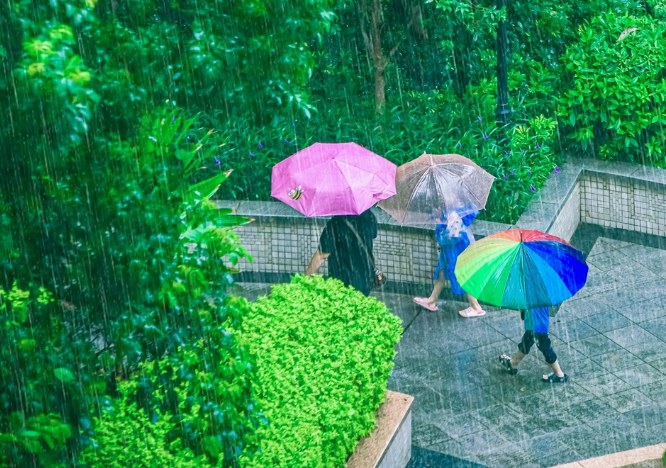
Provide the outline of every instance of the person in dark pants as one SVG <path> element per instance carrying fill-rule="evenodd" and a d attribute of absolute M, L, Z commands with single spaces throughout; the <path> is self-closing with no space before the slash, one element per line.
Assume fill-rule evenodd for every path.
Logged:
<path fill-rule="evenodd" d="M 518 346 L 518 350 L 512 358 L 505 354 L 500 355 L 499 359 L 501 363 L 509 373 L 514 375 L 518 372 L 517 368 L 524 357 L 529 353 L 532 346 L 536 343 L 538 348 L 543 355 L 547 364 L 551 367 L 552 372 L 546 375 L 543 375 L 542 380 L 547 383 L 562 383 L 568 381 L 568 376 L 564 374 L 558 362 L 556 354 L 552 347 L 551 341 L 548 334 L 549 322 L 549 307 L 535 308 L 525 311 L 521 311 L 521 317 L 524 321 L 525 328 L 525 332 L 521 341 Z"/>
<path fill-rule="evenodd" d="M 318 249 L 314 254 L 305 272 L 306 275 L 316 274 L 327 259 L 329 276 L 341 280 L 345 285 L 353 287 L 367 296 L 372 291 L 375 262 L 373 252 L 373 242 L 377 235 L 377 221 L 372 211 L 368 210 L 359 215 L 333 216 L 327 223 L 321 235 Z"/>

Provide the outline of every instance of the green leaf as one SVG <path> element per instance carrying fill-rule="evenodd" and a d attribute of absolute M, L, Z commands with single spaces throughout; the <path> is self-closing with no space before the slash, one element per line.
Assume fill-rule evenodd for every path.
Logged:
<path fill-rule="evenodd" d="M 208 436 L 202 439 L 202 444 L 204 449 L 208 455 L 214 458 L 218 458 L 223 449 L 223 448 L 220 442 L 216 437 L 212 436 Z"/>
<path fill-rule="evenodd" d="M 195 200 L 206 200 L 213 196 L 220 186 L 228 177 L 231 171 L 226 171 L 196 184 L 190 186 L 186 194 L 186 199 L 194 201 Z"/>
<path fill-rule="evenodd" d="M 64 368 L 60 367 L 62 368 L 58 368 L 54 369 L 54 374 L 57 379 L 64 383 L 68 383 L 74 381 L 74 376 L 72 372 L 68 369 Z"/>

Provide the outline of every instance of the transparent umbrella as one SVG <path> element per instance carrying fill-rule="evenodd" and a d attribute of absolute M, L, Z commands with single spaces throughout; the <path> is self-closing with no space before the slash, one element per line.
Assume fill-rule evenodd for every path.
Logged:
<path fill-rule="evenodd" d="M 461 216 L 477 212 L 484 208 L 494 179 L 489 173 L 466 157 L 454 154 L 432 155 L 425 153 L 416 159 L 398 167 L 396 175 L 396 195 L 381 202 L 379 206 L 402 224 L 446 224 L 447 213 L 454 212 Z"/>

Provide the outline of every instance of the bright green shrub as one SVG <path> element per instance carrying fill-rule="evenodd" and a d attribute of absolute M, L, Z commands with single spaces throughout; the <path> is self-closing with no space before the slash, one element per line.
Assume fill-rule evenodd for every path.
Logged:
<path fill-rule="evenodd" d="M 172 441 L 169 436 L 176 426 L 172 414 L 155 413 L 155 421 L 151 421 L 146 411 L 139 407 L 134 398 L 139 386 L 138 379 L 119 383 L 119 391 L 122 397 L 112 403 L 95 422 L 95 435 L 90 446 L 83 453 L 80 460 L 91 468 L 201 468 L 211 466 L 204 457 L 198 457 L 189 449 L 183 448 L 180 438 Z"/>
<path fill-rule="evenodd" d="M 657 163 L 664 165 L 663 142 L 663 127 L 666 122 L 665 107 L 666 99 L 666 24 L 662 19 L 649 17 L 621 16 L 612 13 L 608 13 L 595 18 L 586 26 L 580 28 L 579 41 L 568 48 L 564 58 L 565 67 L 573 76 L 573 83 L 570 90 L 560 100 L 560 112 L 563 122 L 575 128 L 571 136 L 585 149 L 592 143 L 600 156 L 606 159 L 627 158 L 633 160 L 644 156 Z"/>
<path fill-rule="evenodd" d="M 262 450 L 251 459 L 241 459 L 243 468 L 284 468 L 342 467 L 359 440 L 373 430 L 376 411 L 385 398 L 387 378 L 393 365 L 394 349 L 401 335 L 400 320 L 390 312 L 384 304 L 372 297 L 367 297 L 336 280 L 317 277 L 295 276 L 291 283 L 274 286 L 269 297 L 263 297 L 253 304 L 242 325 L 242 334 L 257 357 L 258 372 L 252 392 L 269 420 L 269 426 L 258 430 Z"/>

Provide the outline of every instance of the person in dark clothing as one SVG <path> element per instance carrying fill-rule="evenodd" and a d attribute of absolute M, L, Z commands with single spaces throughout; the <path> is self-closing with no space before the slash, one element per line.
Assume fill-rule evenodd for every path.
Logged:
<path fill-rule="evenodd" d="M 505 354 L 500 355 L 499 359 L 501 363 L 510 374 L 516 374 L 518 371 L 517 367 L 536 342 L 538 348 L 544 356 L 546 362 L 551 368 L 553 372 L 543 376 L 542 381 L 549 383 L 562 383 L 568 381 L 568 376 L 564 374 L 560 366 L 555 352 L 552 347 L 551 341 L 548 334 L 549 324 L 549 308 L 547 307 L 529 309 L 526 311 L 521 311 L 521 317 L 524 321 L 525 332 L 521 341 L 518 346 L 518 351 L 511 357 Z"/>
<path fill-rule="evenodd" d="M 329 276 L 339 279 L 346 285 L 351 286 L 368 296 L 372 288 L 375 265 L 373 253 L 373 241 L 377 235 L 377 221 L 372 211 L 368 210 L 359 215 L 333 216 L 327 223 L 321 235 L 318 249 L 314 254 L 305 272 L 306 276 L 314 274 L 320 269 L 324 262 L 328 259 Z"/>

